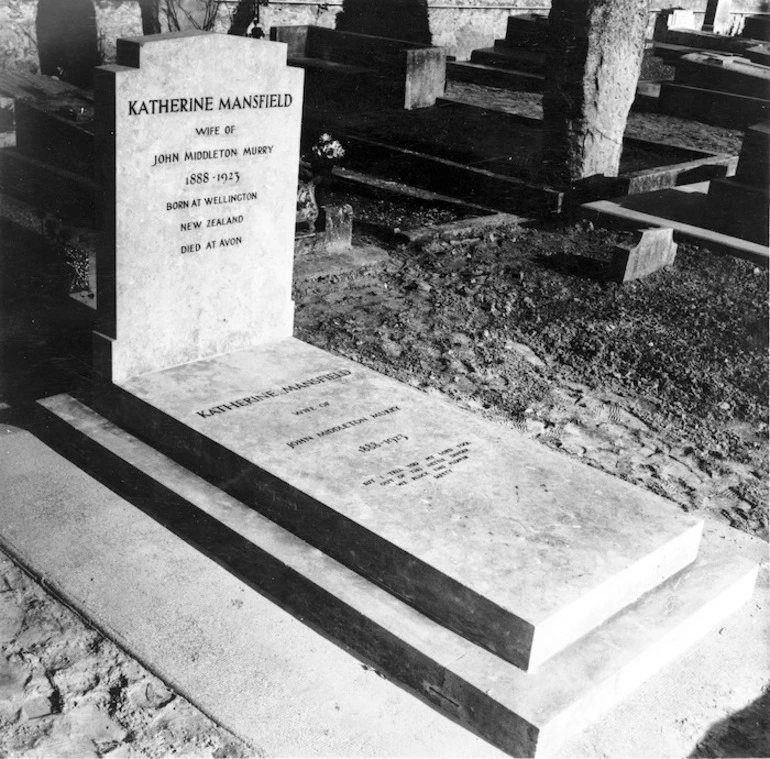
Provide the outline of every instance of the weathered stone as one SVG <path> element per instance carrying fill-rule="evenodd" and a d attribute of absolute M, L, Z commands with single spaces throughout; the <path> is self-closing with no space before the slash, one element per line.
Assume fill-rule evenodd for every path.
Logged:
<path fill-rule="evenodd" d="M 547 61 L 543 105 L 543 170 L 545 179 L 561 186 L 595 174 L 617 177 L 627 116 L 633 102 L 643 54 L 643 46 L 647 23 L 647 3 L 642 0 L 553 0 L 549 17 L 553 50 Z"/>
<path fill-rule="evenodd" d="M 59 690 L 70 694 L 74 696 L 78 696 L 86 693 L 93 689 L 98 683 L 99 675 L 92 662 L 87 659 L 81 659 L 66 668 L 57 670 L 54 676 L 54 680 Z"/>
<path fill-rule="evenodd" d="M 40 693 L 35 693 L 24 700 L 22 711 L 23 716 L 27 719 L 35 719 L 50 715 L 53 711 L 50 697 Z"/>
<path fill-rule="evenodd" d="M 23 609 L 17 604 L 11 591 L 2 592 L 0 588 L 0 645 L 4 646 L 15 638 L 21 629 L 24 617 Z"/>
<path fill-rule="evenodd" d="M 616 246 L 610 266 L 609 278 L 623 283 L 633 280 L 642 278 L 662 268 L 673 264 L 678 246 L 673 241 L 673 230 L 669 228 L 652 228 L 641 231 L 639 240 L 635 244 Z"/>
<path fill-rule="evenodd" d="M 144 710 L 154 710 L 160 708 L 174 699 L 175 694 L 160 681 L 153 679 L 153 680 L 136 683 L 129 688 L 128 693 L 128 699 L 134 706 Z"/>
<path fill-rule="evenodd" d="M 105 710 L 94 704 L 83 704 L 75 707 L 67 715 L 72 737 L 88 737 L 98 748 L 103 745 L 108 745 L 124 740 L 128 732 L 111 718 Z"/>
<path fill-rule="evenodd" d="M 29 674 L 26 668 L 20 663 L 10 661 L 4 656 L 0 656 L 0 701 L 9 701 L 22 693 L 25 684 L 29 678 Z"/>
<path fill-rule="evenodd" d="M 547 367 L 545 363 L 528 345 L 511 341 L 506 341 L 506 349 L 510 350 L 519 356 L 523 360 L 533 366 L 540 369 Z"/>

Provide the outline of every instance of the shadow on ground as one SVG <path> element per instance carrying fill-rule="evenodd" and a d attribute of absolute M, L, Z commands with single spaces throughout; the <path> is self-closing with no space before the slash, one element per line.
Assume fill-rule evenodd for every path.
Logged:
<path fill-rule="evenodd" d="M 743 709 L 714 724 L 700 740 L 690 755 L 690 759 L 709 759 L 719 757 L 770 757 L 770 688 L 762 696 Z"/>
<path fill-rule="evenodd" d="M 90 344 L 93 312 L 69 298 L 70 272 L 55 248 L 42 237 L 7 219 L 0 219 L 0 242 L 2 246 L 0 266 L 0 403 L 14 405 L 31 403 L 36 399 L 78 387 L 87 379 L 90 366 Z"/>

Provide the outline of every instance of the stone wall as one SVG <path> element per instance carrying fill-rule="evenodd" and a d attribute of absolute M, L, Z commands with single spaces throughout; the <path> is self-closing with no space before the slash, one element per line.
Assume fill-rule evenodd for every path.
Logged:
<path fill-rule="evenodd" d="M 512 14 L 530 12 L 548 13 L 550 0 L 428 0 L 429 20 L 433 44 L 446 47 L 448 54 L 466 61 L 474 48 L 490 46 L 495 38 L 504 37 L 507 17 Z M 0 0 L 0 67 L 33 71 L 39 70 L 35 31 L 36 0 Z M 270 26 L 312 24 L 334 28 L 336 15 L 342 10 L 342 0 L 307 4 L 307 0 L 271 0 L 270 5 L 261 8 L 261 25 L 267 34 Z M 118 36 L 141 34 L 141 20 L 138 2 L 134 0 L 95 0 L 100 45 L 105 62 L 114 60 L 115 40 Z M 744 14 L 770 12 L 770 0 L 731 0 L 734 19 L 733 32 L 741 28 Z M 656 11 L 671 7 L 679 7 L 695 11 L 697 20 L 701 20 L 708 0 L 650 0 L 651 29 Z M 224 6 L 216 31 L 226 31 L 229 24 L 229 6 Z M 385 4 L 388 0 L 371 0 Z"/>

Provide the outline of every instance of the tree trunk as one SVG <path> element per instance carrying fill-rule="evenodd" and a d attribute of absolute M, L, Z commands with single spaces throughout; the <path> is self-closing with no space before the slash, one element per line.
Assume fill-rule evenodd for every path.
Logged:
<path fill-rule="evenodd" d="M 553 50 L 547 61 L 546 80 L 543 101 L 543 179 L 563 188 L 580 179 L 594 175 L 617 176 L 627 118 L 634 99 L 642 59 L 647 21 L 647 0 L 553 0 L 549 17 L 549 26 Z"/>
<path fill-rule="evenodd" d="M 258 13 L 258 9 L 257 0 L 239 0 L 239 1 L 232 15 L 231 24 L 228 30 L 229 35 L 245 36 L 251 23 L 256 20 Z"/>
<path fill-rule="evenodd" d="M 161 28 L 159 16 L 159 4 L 160 0 L 139 0 L 142 23 L 143 35 L 161 34 Z"/>

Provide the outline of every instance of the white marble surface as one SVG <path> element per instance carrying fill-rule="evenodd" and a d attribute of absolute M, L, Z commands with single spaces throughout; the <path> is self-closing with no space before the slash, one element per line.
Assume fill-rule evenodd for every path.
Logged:
<path fill-rule="evenodd" d="M 293 323 L 292 280 L 294 223 L 302 102 L 302 71 L 287 66 L 284 44 L 220 34 L 181 34 L 129 39 L 118 62 L 139 62 L 139 68 L 117 65 L 98 70 L 96 93 L 98 138 L 104 163 L 108 230 L 115 235 L 98 260 L 99 292 L 99 372 L 116 380 L 291 335 Z"/>
<path fill-rule="evenodd" d="M 137 377 L 122 385 L 127 391 L 299 490 L 383 541 L 385 554 L 393 545 L 519 618 L 532 632 L 530 667 L 544 660 L 694 559 L 698 548 L 702 524 L 663 499 L 551 451 L 541 445 L 362 367 L 293 339 Z M 419 567 L 412 570 L 420 583 Z"/>

